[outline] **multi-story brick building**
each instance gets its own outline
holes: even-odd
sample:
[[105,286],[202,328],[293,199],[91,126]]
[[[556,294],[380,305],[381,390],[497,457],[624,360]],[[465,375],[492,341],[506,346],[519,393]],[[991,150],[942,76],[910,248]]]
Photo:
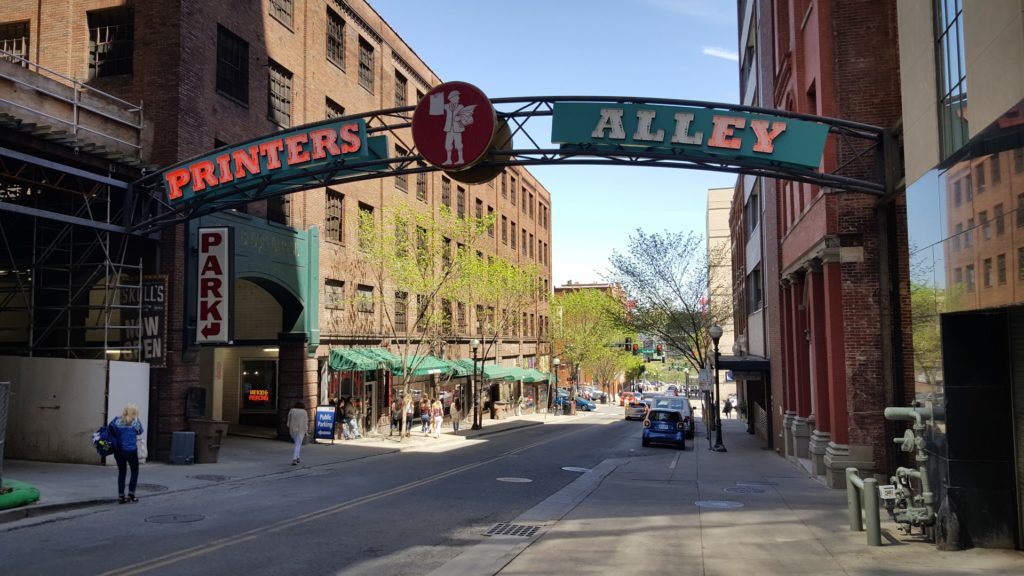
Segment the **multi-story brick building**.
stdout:
[[[737,300],[736,329],[750,353],[770,359],[770,394],[760,395],[769,405],[758,406],[774,420],[762,430],[776,431],[767,441],[781,454],[800,462],[834,488],[845,485],[844,469],[849,466],[878,471],[886,470],[894,457],[882,412],[887,405],[906,403],[909,374],[893,360],[902,356],[908,304],[891,269],[905,243],[903,206],[897,197],[884,198],[790,181],[745,177],[738,181],[731,224],[743,268],[736,273],[745,297]],[[742,104],[855,121],[881,127],[895,126],[901,114],[895,2],[778,2],[740,1],[741,90]],[[821,168],[828,172],[848,162],[853,154],[835,139],[829,139]]]
[[[186,391],[194,387],[207,389],[207,415],[233,423],[280,428],[280,414],[299,398],[309,406],[339,394],[367,395],[374,409],[387,405],[387,384],[367,388],[373,373],[321,380],[320,372],[332,348],[393,346],[379,309],[345,309],[338,303],[369,290],[386,299],[391,292],[371,281],[356,249],[359,214],[370,213],[383,224],[385,211],[400,202],[434,214],[445,204],[458,214],[494,215],[497,223],[482,252],[539,268],[541,286],[550,289],[552,204],[549,192],[527,170],[509,166],[498,178],[482,184],[465,184],[436,172],[366,180],[310,190],[241,205],[229,212],[162,229],[158,248],[143,260],[144,273],[169,277],[166,365],[153,369],[152,427],[158,431],[158,453],[165,456],[172,432],[186,428]],[[145,103],[141,159],[150,166],[166,166],[223,146],[324,119],[413,105],[441,80],[367,3],[361,0],[266,0],[241,6],[230,3],[152,0],[89,0],[61,3],[15,0],[0,6],[0,46],[16,50],[23,58],[131,102]],[[314,226],[318,231],[318,311],[313,316],[279,287],[254,273],[235,278],[234,335],[232,345],[200,349],[194,345],[194,312],[188,309],[184,286],[192,265],[187,247],[194,245],[194,226],[213,223],[247,229],[238,246],[256,260],[272,255],[267,245],[307,241]],[[546,297],[540,294],[514,333],[506,336],[489,361],[499,364],[546,368]],[[468,358],[478,302],[452,303],[455,328],[444,353],[447,358]],[[389,140],[391,157],[407,156],[413,141],[407,129]],[[275,373],[273,379],[246,383],[246,376],[261,368]],[[246,387],[272,385],[272,393],[245,398]],[[320,325],[307,324],[315,315]]]

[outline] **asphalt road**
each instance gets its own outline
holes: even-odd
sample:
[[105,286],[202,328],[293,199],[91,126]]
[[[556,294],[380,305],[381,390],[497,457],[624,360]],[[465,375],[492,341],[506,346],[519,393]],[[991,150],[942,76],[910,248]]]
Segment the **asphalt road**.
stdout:
[[219,483],[206,489],[143,499],[140,503],[105,507],[93,513],[5,533],[0,546],[0,574],[120,574],[363,574],[386,575],[427,574],[487,537],[482,534],[497,523],[510,521],[576,480],[580,474],[562,467],[592,468],[605,459],[635,455],[640,448],[640,422],[623,422],[619,408],[606,410],[578,423],[553,426],[536,426],[443,447],[433,452],[401,452],[313,468],[299,468],[287,475]]

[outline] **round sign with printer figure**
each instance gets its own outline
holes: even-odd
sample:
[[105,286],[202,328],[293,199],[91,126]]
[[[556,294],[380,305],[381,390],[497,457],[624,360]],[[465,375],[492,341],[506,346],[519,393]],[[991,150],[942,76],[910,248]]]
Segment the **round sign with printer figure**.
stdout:
[[495,111],[486,95],[473,85],[463,82],[448,82],[431,89],[418,103],[413,115],[412,128],[413,139],[421,156],[432,165],[446,171],[456,171],[468,169],[482,160],[489,150],[497,123]]

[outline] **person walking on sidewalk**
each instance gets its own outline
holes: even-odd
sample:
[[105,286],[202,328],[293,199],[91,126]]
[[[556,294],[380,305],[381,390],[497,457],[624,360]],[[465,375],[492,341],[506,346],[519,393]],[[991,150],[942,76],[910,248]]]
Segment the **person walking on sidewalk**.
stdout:
[[287,425],[292,439],[294,443],[293,458],[292,465],[296,465],[300,463],[300,453],[303,440],[308,430],[309,424],[309,416],[305,409],[304,405],[301,401],[297,401],[289,412],[287,418]]
[[[123,407],[121,416],[115,417],[109,424],[117,439],[117,447],[113,454],[118,468],[118,483],[119,503],[138,502],[135,492],[137,486],[139,471],[139,462],[138,445],[139,439],[144,432],[144,428],[138,416],[138,407],[133,404],[128,404]],[[130,467],[131,473],[127,497],[125,493],[125,483],[127,471]]]
[[351,397],[346,400],[344,409],[345,419],[347,426],[345,435],[345,439],[356,439],[361,438],[358,422],[359,418],[359,411],[354,401]]
[[727,419],[731,418],[731,414],[733,409],[733,406],[731,400],[727,399],[724,404],[723,411]]
[[443,405],[439,399],[435,399],[431,406],[430,415],[433,434],[434,438],[438,438],[440,433],[443,421]]
[[409,437],[411,434],[411,429],[414,412],[414,404],[411,396],[406,395],[403,400],[402,410],[404,415],[404,427],[402,431],[405,437]]
[[402,404],[400,399],[396,398],[393,402],[390,409],[391,425],[391,430],[389,436],[393,434],[396,430],[401,434],[402,415],[403,417]]
[[462,417],[461,400],[456,398],[450,406],[450,416],[453,430],[456,435],[458,434]]
[[425,395],[421,400],[419,407],[420,408],[421,432],[425,435],[429,434],[431,422],[431,405],[429,400]]

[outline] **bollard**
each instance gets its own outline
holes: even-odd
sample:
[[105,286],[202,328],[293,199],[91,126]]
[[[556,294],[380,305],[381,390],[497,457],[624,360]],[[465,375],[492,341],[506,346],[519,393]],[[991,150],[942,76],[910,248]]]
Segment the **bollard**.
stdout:
[[859,490],[863,485],[858,475],[857,468],[846,468],[847,491],[848,501],[848,513],[850,529],[853,531],[863,531],[863,525],[860,494]]
[[863,481],[864,492],[863,499],[863,504],[866,516],[867,540],[869,546],[881,546],[879,496],[877,485],[877,480],[873,478],[868,478]]

